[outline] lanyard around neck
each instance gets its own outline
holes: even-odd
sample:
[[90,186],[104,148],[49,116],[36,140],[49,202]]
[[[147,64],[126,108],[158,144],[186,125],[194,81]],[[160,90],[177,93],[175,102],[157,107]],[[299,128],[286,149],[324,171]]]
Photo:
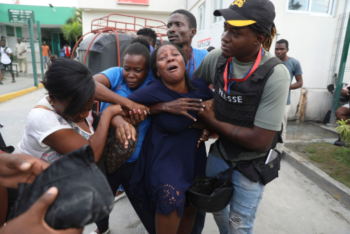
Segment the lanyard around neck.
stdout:
[[232,58],[229,58],[225,68],[224,75],[223,74],[224,78],[225,85],[224,88],[225,92],[229,92],[227,91],[228,87],[228,83],[233,81],[236,82],[242,82],[246,80],[254,73],[261,61],[262,56],[264,52],[261,47],[260,49],[257,58],[253,66],[242,79],[237,79],[231,78],[233,79],[228,79],[228,67],[231,62]]
[[[195,67],[195,61],[194,54],[192,48],[191,49],[191,56],[189,61],[188,74],[189,76],[190,74],[190,72],[192,60],[193,58],[194,67],[193,72],[194,72],[196,68]],[[192,78],[193,80],[193,77]]]

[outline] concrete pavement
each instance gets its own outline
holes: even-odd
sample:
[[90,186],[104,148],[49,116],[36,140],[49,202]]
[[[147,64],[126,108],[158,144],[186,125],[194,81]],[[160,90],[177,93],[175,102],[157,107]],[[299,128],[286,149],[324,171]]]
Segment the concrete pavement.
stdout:
[[45,89],[39,89],[39,90],[17,98],[1,103],[0,104],[0,123],[4,125],[4,128],[0,129],[0,131],[7,145],[11,145],[16,146],[21,139],[25,129],[25,124],[27,115],[30,111],[42,97],[44,97],[47,92]]
[[[254,231],[255,234],[350,234],[350,210],[346,208],[325,191],[316,185],[286,162],[282,161],[279,177],[265,187],[264,194],[256,216]],[[139,222],[136,214],[130,204],[126,197],[116,203],[112,212],[110,219],[111,234],[120,234],[147,233]],[[211,213],[207,215],[203,234],[215,234],[219,233],[218,229]],[[85,228],[84,234],[88,234],[96,228],[93,223]]]
[[[16,83],[11,83],[12,81],[11,73],[5,72],[3,81],[3,85],[0,85],[0,96],[2,95],[11,93],[29,88],[34,86],[34,82],[33,73],[32,63],[28,63],[28,72],[26,73],[18,73],[19,77],[16,77],[16,73],[14,71]],[[40,81],[42,81],[40,63],[37,63],[37,74],[38,82],[40,85]],[[18,61],[13,63],[18,65]]]
[[15,77],[16,83],[12,83],[12,79],[11,76],[6,76],[6,79],[3,80],[3,85],[0,85],[0,96],[6,94],[12,93],[18,91],[29,88],[34,86],[34,79],[32,78],[19,77]]
[[[254,231],[255,234],[350,234],[350,210],[346,208],[329,194],[320,188],[286,162],[282,161],[280,177],[272,182],[265,188],[265,192],[257,214]],[[20,140],[24,131],[26,116],[30,110],[45,94],[46,90],[42,89],[26,95],[0,104],[0,121],[5,127],[0,130],[7,144],[16,145]],[[146,233],[137,216],[133,210],[127,198],[124,198],[115,204],[110,220],[111,234],[122,233],[122,234],[137,233]],[[212,215],[208,213],[203,234],[212,234],[219,233]],[[96,227],[93,223],[85,228],[84,234],[88,234]],[[287,136],[290,131],[287,127]]]

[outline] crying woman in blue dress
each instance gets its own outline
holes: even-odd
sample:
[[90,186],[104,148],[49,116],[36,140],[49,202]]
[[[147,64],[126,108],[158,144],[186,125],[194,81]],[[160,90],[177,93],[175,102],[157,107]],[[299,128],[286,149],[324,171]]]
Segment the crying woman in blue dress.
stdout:
[[[144,140],[140,155],[130,180],[129,193],[132,199],[137,199],[141,204],[155,219],[155,227],[156,233],[190,233],[195,219],[196,211],[187,201],[185,194],[196,176],[205,174],[206,160],[205,144],[201,142],[197,147],[198,140],[201,136],[202,131],[194,128],[189,128],[197,119],[197,112],[189,110],[190,118],[184,115],[177,115],[167,112],[160,113],[152,109],[153,105],[159,103],[167,103],[177,100],[191,98],[203,101],[213,98],[213,94],[204,80],[200,79],[191,80],[186,71],[186,59],[181,49],[174,45],[163,45],[155,50],[151,56],[151,67],[155,80],[151,81],[147,86],[137,90],[127,97],[132,101],[150,107],[150,112],[157,115],[152,116],[151,126]],[[120,134],[119,139],[121,143],[126,142],[132,131]],[[119,115],[119,121],[125,121]]]

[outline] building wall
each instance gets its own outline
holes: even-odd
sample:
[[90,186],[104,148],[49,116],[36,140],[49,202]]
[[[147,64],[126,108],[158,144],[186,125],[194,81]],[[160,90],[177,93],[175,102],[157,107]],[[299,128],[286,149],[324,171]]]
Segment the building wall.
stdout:
[[[65,21],[75,13],[75,7],[55,7],[54,11],[52,8],[45,6],[32,6],[26,5],[6,4],[0,4],[0,22],[3,23],[10,23],[9,19],[8,12],[9,9],[18,10],[29,10],[34,11],[34,17],[35,21],[40,21],[41,25],[61,25],[65,24]],[[21,26],[23,25],[22,23]]]
[[19,0],[19,4],[26,5],[34,5],[43,6],[47,6],[50,4],[51,4],[55,7],[77,7],[78,3],[78,0],[49,0],[51,1],[43,0]]
[[[35,21],[33,25],[34,43],[36,62],[40,62],[40,56],[38,38],[38,31],[36,26],[36,22],[40,21],[41,28],[50,29],[54,29],[58,30],[65,23],[67,19],[73,16],[76,11],[76,7],[58,7],[54,5],[54,8],[49,7],[43,0],[34,1],[33,2],[25,1],[20,3],[36,4],[40,5],[45,3],[45,6],[22,5],[12,4],[0,4],[0,25],[8,25],[14,27],[20,27],[22,31],[22,38],[24,41],[24,43],[27,47],[26,57],[28,62],[32,62],[32,59],[29,38],[29,29],[27,23],[10,23],[9,18],[8,9],[18,10],[29,10],[34,11],[34,17]],[[7,37],[8,45],[13,51],[15,54],[15,46],[17,42],[16,40],[18,36],[15,29],[15,36],[9,36],[5,34]],[[47,38],[45,39],[51,38],[51,33],[46,32],[42,30],[44,32],[41,36]],[[73,0],[72,3],[75,1],[75,6],[78,0]],[[60,2],[63,4],[67,0]]]
[[148,12],[149,13],[163,14],[170,13],[177,9],[186,9],[186,0],[167,1],[163,0],[149,0],[149,5],[146,6],[144,5],[118,4],[118,0],[111,0],[103,1],[103,4],[101,4],[101,1],[91,0],[78,0],[78,5],[80,9],[90,9],[94,11],[99,11],[99,10],[117,13],[129,11],[144,13]]
[[[303,72],[304,87],[308,92],[306,110],[306,118],[309,120],[323,120],[327,111],[331,109],[332,103],[332,97],[326,89],[329,78],[329,72],[333,50],[333,46],[336,36],[336,31],[338,20],[338,16],[344,13],[346,2],[345,0],[337,0],[333,16],[320,16],[304,14],[286,13],[287,0],[270,0],[274,3],[276,12],[275,24],[279,34],[272,44],[271,51],[274,54],[275,41],[281,39],[287,39],[290,43],[288,55],[299,60],[301,64]],[[211,45],[217,48],[221,46],[221,37],[223,30],[223,21],[215,24],[212,23],[213,17],[213,0],[189,0],[186,8],[196,16],[197,22],[199,19],[199,8],[202,4],[206,4],[205,25],[205,30],[198,30],[197,34],[194,38],[192,46],[198,48],[198,41],[211,38]],[[292,106],[289,115],[289,119],[294,119],[300,95],[300,90],[292,91]],[[232,0],[223,0],[223,8],[227,8],[232,2]]]
[[[171,1],[155,0],[150,0],[148,6],[140,5],[117,4],[117,0],[113,1],[104,1],[102,5],[99,1],[90,0],[79,0],[79,8],[83,10],[83,35],[91,31],[91,23],[94,19],[103,17],[108,15],[112,13],[116,13],[159,20],[166,24],[169,17],[170,13],[177,9],[185,9],[186,5],[186,0]],[[123,17],[119,16],[113,16],[109,19],[119,21],[132,23],[134,22],[134,18]],[[154,26],[159,26],[160,24],[149,20],[146,24]],[[142,20],[137,20],[136,24],[144,25],[146,21]],[[164,30],[158,30],[158,32],[164,33]],[[118,27],[124,27],[124,25],[119,24]],[[130,24],[128,27],[129,28],[133,27]]]
[[[103,17],[108,15],[113,12],[95,10],[93,11],[83,11],[83,34],[85,34],[91,31],[91,22],[95,19]],[[157,13],[159,14],[151,13],[144,13],[129,11],[122,12],[122,14],[124,14],[141,17],[154,19],[162,21],[166,24],[169,17],[170,13]],[[117,16],[113,16],[109,19],[114,20],[118,20],[120,21],[132,23],[133,22],[133,18],[121,17]],[[140,24],[144,24],[144,20],[140,20],[136,23]],[[119,24],[118,27],[121,27],[121,24]]]
[[[150,0],[148,6],[138,5],[118,4],[117,0],[111,1],[104,1],[102,5],[99,1],[89,0],[79,0],[79,8],[83,10],[83,34],[91,31],[91,24],[92,20],[106,16],[113,13],[125,14],[140,17],[148,18],[162,21],[166,24],[168,19],[171,12],[178,9],[185,9],[186,5],[186,0],[169,1],[159,0]],[[110,19],[133,23],[134,18],[129,18],[117,16],[114,16]],[[145,21],[143,20],[138,20],[137,23],[143,25]],[[158,24],[150,22],[148,23],[154,26]]]

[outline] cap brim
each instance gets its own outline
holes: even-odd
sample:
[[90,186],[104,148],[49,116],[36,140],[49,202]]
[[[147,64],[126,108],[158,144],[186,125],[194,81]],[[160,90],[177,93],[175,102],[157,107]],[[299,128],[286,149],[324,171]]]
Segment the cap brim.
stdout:
[[223,16],[224,20],[231,25],[237,27],[242,27],[254,24],[256,21],[249,19],[243,16],[237,12],[231,9],[227,8],[228,9],[223,9],[215,10],[213,14],[215,15],[213,16]]

